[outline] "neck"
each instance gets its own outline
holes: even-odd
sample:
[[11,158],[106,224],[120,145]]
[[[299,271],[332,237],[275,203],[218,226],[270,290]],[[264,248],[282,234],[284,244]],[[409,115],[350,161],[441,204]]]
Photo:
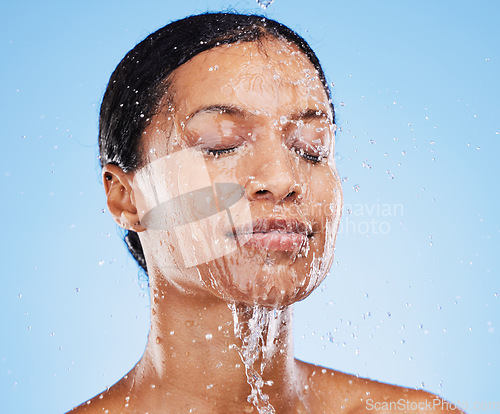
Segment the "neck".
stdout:
[[172,286],[152,286],[151,295],[151,328],[145,354],[132,373],[134,386],[147,389],[148,398],[159,399],[170,406],[180,404],[185,408],[191,407],[199,409],[191,412],[245,412],[252,412],[252,404],[247,401],[248,397],[256,405],[265,406],[266,393],[276,412],[288,412],[297,402],[296,384],[298,380],[293,354],[292,321],[292,306],[279,311],[228,303],[218,298],[185,293]]

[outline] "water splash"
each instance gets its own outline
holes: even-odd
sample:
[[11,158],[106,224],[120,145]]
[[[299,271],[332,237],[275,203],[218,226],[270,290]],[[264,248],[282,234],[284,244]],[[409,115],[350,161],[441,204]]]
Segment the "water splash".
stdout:
[[256,0],[259,5],[262,9],[266,9],[275,1],[273,0]]
[[[274,408],[269,401],[269,396],[263,392],[262,388],[264,384],[263,375],[266,364],[270,359],[274,352],[274,339],[277,334],[281,310],[271,309],[265,308],[260,306],[248,307],[231,303],[229,306],[232,312],[234,321],[234,333],[242,342],[241,348],[237,350],[244,364],[248,383],[251,387],[251,392],[247,399],[251,403],[257,408],[259,414],[275,414],[276,412]],[[255,366],[260,357],[261,363]],[[265,384],[270,385],[271,381]]]

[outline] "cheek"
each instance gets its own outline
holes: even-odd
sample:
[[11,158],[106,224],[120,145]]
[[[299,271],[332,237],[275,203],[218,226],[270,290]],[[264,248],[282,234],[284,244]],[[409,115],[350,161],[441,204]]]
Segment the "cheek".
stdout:
[[210,159],[206,160],[207,169],[211,180],[214,183],[238,183],[242,186],[245,182],[244,177],[249,175],[248,173],[242,165],[242,160],[236,155],[232,154],[228,156],[223,156],[217,159]]
[[340,182],[335,170],[325,167],[324,170],[314,172],[310,174],[306,190],[305,199],[309,200],[308,205],[310,216],[323,220],[323,222],[336,219],[340,214],[342,203],[342,192]]
[[174,252],[174,257],[180,269],[187,269],[222,256],[235,249],[235,242],[224,236],[231,231],[230,213],[236,217],[243,216],[244,221],[250,221],[249,212],[245,205],[241,205],[241,186],[226,180],[220,185],[211,178],[208,167],[200,151],[188,149],[176,152],[153,162],[137,172],[134,181],[135,197],[141,222],[146,228],[144,236],[159,249],[161,245],[169,244]]

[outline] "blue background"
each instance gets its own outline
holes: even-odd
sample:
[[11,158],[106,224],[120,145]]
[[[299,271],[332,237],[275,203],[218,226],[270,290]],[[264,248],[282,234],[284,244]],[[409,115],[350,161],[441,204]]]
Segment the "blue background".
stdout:
[[[468,403],[468,412],[486,412],[472,409],[473,404],[500,400],[500,274],[498,261],[500,232],[499,204],[500,104],[499,1],[377,1],[277,0],[263,13],[290,26],[306,38],[320,57],[333,89],[338,118],[337,161],[344,188],[345,206],[332,274],[310,298],[296,306],[296,355],[302,359],[364,376],[411,387],[423,387],[454,402]],[[110,74],[125,53],[148,34],[172,20],[207,10],[263,11],[254,0],[228,1],[89,1],[76,3],[22,1],[3,3],[0,21],[0,96],[3,154],[0,168],[3,278],[0,290],[0,412],[5,413],[62,413],[113,384],[135,364],[142,354],[148,331],[148,294],[138,270],[120,240],[121,233],[107,212],[100,176],[96,142],[99,104]]]

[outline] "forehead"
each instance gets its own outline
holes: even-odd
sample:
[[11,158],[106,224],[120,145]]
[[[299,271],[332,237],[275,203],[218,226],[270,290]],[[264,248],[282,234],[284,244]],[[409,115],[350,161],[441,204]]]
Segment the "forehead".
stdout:
[[255,113],[273,116],[309,109],[316,109],[326,113],[330,112],[328,97],[314,67],[307,57],[295,45],[276,40],[264,40],[260,42],[246,42],[219,46],[199,54],[174,71],[171,81],[174,93],[173,102],[176,110],[188,116],[204,106],[217,105],[238,106]]

